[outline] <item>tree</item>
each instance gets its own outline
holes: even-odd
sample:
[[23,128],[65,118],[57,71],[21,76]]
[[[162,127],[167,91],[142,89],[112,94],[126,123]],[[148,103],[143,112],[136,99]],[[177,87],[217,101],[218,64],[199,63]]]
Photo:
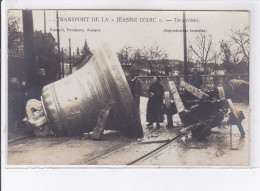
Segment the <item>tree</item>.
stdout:
[[211,60],[211,53],[213,46],[212,37],[213,36],[200,33],[196,38],[196,42],[194,44],[190,44],[189,48],[192,53],[194,53],[195,59],[197,61],[201,63],[204,67],[204,71],[207,72],[207,66],[208,64]]
[[79,47],[77,47],[76,53],[79,57],[80,54]]
[[218,67],[217,67],[219,64],[221,52],[215,51],[213,51],[212,54],[212,60],[214,64],[214,69],[215,75],[217,75],[217,71]]
[[139,49],[137,49],[133,51],[131,52],[133,52],[131,56],[131,60],[132,60],[137,64],[141,65],[143,61],[143,54],[142,50],[138,48]]
[[235,44],[239,47],[239,53],[242,54],[242,60],[248,63],[249,63],[249,28],[250,27],[246,26],[241,30],[242,29],[235,29],[231,30],[231,38]]
[[[138,68],[138,70],[143,70],[145,68],[146,58],[144,56],[142,49],[138,48],[134,50],[133,50],[128,51],[131,53],[129,60],[128,58],[129,61],[130,59],[131,65],[135,65],[136,68]],[[133,67],[130,68],[133,69]]]
[[[222,56],[222,58],[223,64],[226,69],[228,73],[242,73],[241,68],[246,68],[245,64],[249,65],[249,27],[246,26],[241,29],[240,28],[234,29],[231,30],[230,40],[223,41],[223,39],[220,43],[220,45]],[[245,70],[248,71],[248,70],[249,69]]]
[[[152,74],[156,72],[154,68],[160,64],[166,64],[168,59],[167,60],[168,55],[164,49],[160,48],[158,44],[156,43],[151,46],[151,47],[147,49],[144,47],[143,51],[144,53],[145,58],[146,56],[146,61],[150,70],[151,75]],[[165,65],[164,66],[165,68]]]
[[131,65],[131,62],[132,58],[131,58],[133,55],[133,47],[126,44],[121,50],[117,53],[119,61],[120,61],[121,65],[123,64],[126,65]]
[[223,64],[227,71],[227,73],[234,73],[235,71],[235,66],[239,63],[242,58],[241,51],[240,47],[239,47],[231,41],[223,41],[223,39],[220,43],[221,52],[222,56],[222,60]]
[[46,71],[46,75],[49,80],[52,81],[56,80],[56,76],[58,71],[57,66],[58,61],[57,46],[55,39],[51,33],[47,33],[45,34],[41,31],[35,31],[34,34],[34,54],[37,59],[36,61],[39,67],[41,68],[45,68]]
[[[191,45],[188,47],[187,54],[187,62],[189,63],[196,62],[194,60],[193,49]],[[191,42],[188,43],[191,44]]]
[[222,54],[222,58],[223,64],[226,69],[228,73],[231,73],[233,69],[232,53],[231,50],[231,44],[227,41],[222,40],[220,43],[221,52]]
[[12,15],[9,15],[8,18],[8,46],[9,54],[14,56],[18,56],[22,57],[23,55],[23,33],[20,31],[19,24],[21,22],[20,18],[18,18]]
[[123,64],[125,68],[130,69],[133,64],[135,64],[138,68],[138,69],[142,68],[143,69],[148,69],[150,74],[152,74],[158,72],[162,72],[163,69],[169,73],[170,70],[168,64],[168,55],[165,50],[159,47],[158,44],[154,44],[154,45],[148,48],[144,47],[141,49],[139,48],[135,49],[131,46],[129,45],[125,45],[117,54],[120,62],[122,66]]
[[81,52],[83,56],[87,56],[87,55],[91,54],[91,53],[88,46],[87,41],[86,39],[83,47],[81,51]]
[[226,62],[231,63],[231,48],[230,50],[231,44],[227,41],[222,40],[220,43],[220,47],[223,54],[223,62]]

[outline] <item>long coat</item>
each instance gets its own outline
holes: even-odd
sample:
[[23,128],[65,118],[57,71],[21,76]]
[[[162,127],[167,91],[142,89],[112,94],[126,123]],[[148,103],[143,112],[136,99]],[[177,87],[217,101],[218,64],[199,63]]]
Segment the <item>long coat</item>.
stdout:
[[133,80],[129,80],[128,83],[132,94],[134,99],[135,104],[138,109],[139,112],[140,106],[140,97],[142,93],[142,83],[140,79],[136,78]]
[[[146,117],[146,121],[150,123],[159,122],[157,123],[162,123],[163,121],[163,114],[162,110],[163,102],[163,98],[164,90],[162,85],[158,82],[154,83],[153,83],[148,90],[149,100],[148,100]],[[154,93],[154,96],[150,96],[150,93]]]
[[26,97],[25,93],[19,85],[19,87],[16,85],[10,83],[8,88],[8,123],[10,130],[14,130],[15,126],[14,126],[17,121],[20,125],[25,114],[25,111]]
[[200,89],[203,84],[203,80],[200,74],[198,73],[193,73],[192,75],[190,84],[195,87]]

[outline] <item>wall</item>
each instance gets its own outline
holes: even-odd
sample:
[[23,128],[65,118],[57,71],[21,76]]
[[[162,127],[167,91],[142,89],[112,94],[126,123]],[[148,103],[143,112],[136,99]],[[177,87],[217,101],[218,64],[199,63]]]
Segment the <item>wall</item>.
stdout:
[[[210,88],[208,89],[213,89],[214,87],[221,86],[227,78],[228,76],[232,78],[233,79],[239,79],[247,81],[249,81],[249,76],[245,74],[234,74],[232,75],[202,75],[203,80],[204,84],[208,86]],[[183,75],[179,75],[177,76],[162,76],[161,78],[161,82],[164,88],[164,91],[168,91],[169,90],[168,81],[174,81],[176,85],[177,88],[180,89],[180,82],[184,80],[184,76]],[[147,96],[147,92],[149,88],[152,83],[154,77],[152,76],[138,76],[138,78],[142,81],[143,87],[143,95]],[[189,76],[189,82],[191,77],[192,76]]]

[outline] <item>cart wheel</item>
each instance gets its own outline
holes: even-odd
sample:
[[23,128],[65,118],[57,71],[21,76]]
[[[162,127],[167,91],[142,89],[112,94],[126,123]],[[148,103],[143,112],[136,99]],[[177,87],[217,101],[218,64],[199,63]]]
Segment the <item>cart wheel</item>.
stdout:
[[228,104],[235,119],[236,124],[239,129],[241,136],[242,137],[246,136],[245,135],[245,133],[243,127],[241,123],[241,118],[240,120],[239,114],[235,108],[231,99],[227,99]]
[[40,127],[33,127],[33,129],[35,136],[40,137],[44,137],[48,135],[49,131],[49,126],[48,125],[44,125]]

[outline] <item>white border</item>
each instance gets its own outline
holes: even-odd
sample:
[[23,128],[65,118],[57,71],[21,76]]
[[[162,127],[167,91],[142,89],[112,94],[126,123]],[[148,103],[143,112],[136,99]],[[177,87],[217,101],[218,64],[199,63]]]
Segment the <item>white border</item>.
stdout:
[[[81,188],[96,190],[107,189],[106,185],[114,186],[113,190],[131,190],[139,188],[144,189],[168,190],[172,186],[176,189],[193,189],[197,186],[202,190],[219,190],[219,186],[224,186],[222,190],[226,190],[230,189],[235,190],[253,190],[260,187],[260,183],[258,176],[260,169],[238,169],[234,170],[226,169],[189,169],[181,167],[177,168],[150,169],[139,167],[134,169],[116,168],[115,166],[106,168],[89,167],[75,166],[71,170],[72,166],[62,166],[63,169],[29,169],[32,167],[25,169],[6,169],[6,147],[7,149],[6,129],[2,127],[2,188],[4,191],[9,190],[39,190],[77,190]],[[2,66],[2,90],[7,90],[7,69],[6,65],[7,61],[7,21],[6,19],[7,9],[77,9],[136,9],[197,10],[250,10],[250,35],[251,39],[250,48],[250,100],[251,104],[250,123],[250,163],[252,167],[260,167],[260,129],[256,127],[260,122],[260,118],[255,114],[259,112],[260,101],[259,98],[260,88],[257,84],[260,80],[260,76],[256,72],[260,70],[259,60],[259,54],[255,54],[259,49],[259,42],[260,27],[256,21],[260,19],[260,2],[245,2],[224,1],[220,2],[198,1],[143,1],[124,1],[126,0],[101,1],[97,2],[93,1],[84,2],[80,0],[67,0],[63,1],[51,0],[40,1],[26,0],[19,1],[15,0],[9,0],[2,3]],[[7,118],[7,91],[1,91],[2,99],[2,117],[1,126],[5,127],[5,122]],[[244,180],[240,179],[243,175]],[[56,166],[47,166],[50,167],[58,167]]]

